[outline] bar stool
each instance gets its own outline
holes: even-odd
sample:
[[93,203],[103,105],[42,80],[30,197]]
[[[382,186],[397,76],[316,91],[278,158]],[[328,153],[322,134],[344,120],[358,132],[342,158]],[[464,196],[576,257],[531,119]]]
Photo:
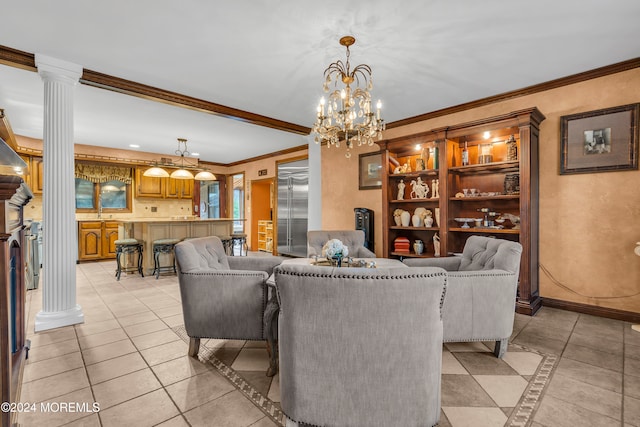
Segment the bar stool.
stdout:
[[[116,275],[118,282],[122,272],[128,273],[137,271],[142,277],[144,277],[142,265],[143,265],[143,249],[144,241],[131,238],[129,239],[119,239],[114,242],[116,249],[116,260],[117,264]],[[123,267],[121,260],[121,255],[126,254],[134,254],[134,252],[138,254],[137,266]]]
[[248,247],[246,241],[246,239],[247,235],[243,233],[233,233],[231,236],[231,255],[235,255],[234,251],[236,243],[240,245],[240,256],[242,256],[242,249],[244,248],[245,252],[245,256],[247,255],[248,251]]
[[160,266],[160,255],[164,253],[165,254],[173,254],[175,245],[181,241],[180,239],[174,239],[170,238],[168,239],[162,239],[154,240],[153,243],[154,269],[152,274],[156,276],[156,279],[158,279],[161,272],[164,271],[173,271],[173,273],[176,273],[175,257],[174,255],[172,265]]
[[233,255],[233,249],[232,240],[231,236],[225,235],[221,235],[223,236],[218,236],[219,238],[222,242],[224,250],[227,255]]

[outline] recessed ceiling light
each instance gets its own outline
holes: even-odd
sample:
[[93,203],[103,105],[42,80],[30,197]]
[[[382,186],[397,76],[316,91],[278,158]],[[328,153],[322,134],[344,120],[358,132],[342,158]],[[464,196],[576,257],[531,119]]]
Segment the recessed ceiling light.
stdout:
[[484,139],[489,139],[490,137],[490,133],[489,131],[485,131],[483,135]]
[[140,145],[136,144],[129,144],[129,147],[134,148],[140,148]]

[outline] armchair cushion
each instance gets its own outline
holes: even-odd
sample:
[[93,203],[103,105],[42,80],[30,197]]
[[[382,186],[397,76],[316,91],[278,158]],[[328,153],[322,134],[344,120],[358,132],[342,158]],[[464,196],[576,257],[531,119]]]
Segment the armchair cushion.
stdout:
[[220,239],[215,237],[207,237],[191,239],[182,242],[176,245],[175,250],[176,259],[179,259],[179,266],[182,272],[187,272],[209,270],[229,270],[230,268],[224,248]]
[[307,253],[307,257],[322,256],[322,248],[330,239],[338,239],[349,248],[349,256],[357,258],[376,258],[375,253],[365,247],[364,242],[365,236],[363,230],[319,230],[315,231],[308,231],[307,238],[308,249]]

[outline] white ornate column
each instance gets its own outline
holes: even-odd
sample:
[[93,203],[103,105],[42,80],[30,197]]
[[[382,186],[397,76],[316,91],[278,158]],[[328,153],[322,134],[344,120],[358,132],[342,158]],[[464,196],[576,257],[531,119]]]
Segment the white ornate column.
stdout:
[[82,73],[82,67],[78,65],[39,54],[35,54],[35,62],[39,73],[44,82],[44,114],[43,147],[44,174],[43,185],[43,309],[36,315],[35,328],[36,332],[85,322],[82,309],[76,302],[76,269],[77,245],[75,214],[74,147],[74,89]]

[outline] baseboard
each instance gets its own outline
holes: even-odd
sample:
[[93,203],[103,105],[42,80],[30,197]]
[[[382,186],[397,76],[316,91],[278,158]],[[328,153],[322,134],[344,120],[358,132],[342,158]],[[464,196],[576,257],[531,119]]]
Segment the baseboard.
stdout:
[[542,300],[542,305],[546,307],[556,308],[580,313],[603,317],[635,323],[640,323],[640,313],[637,313],[610,308],[590,305],[574,302],[560,300],[543,297]]

